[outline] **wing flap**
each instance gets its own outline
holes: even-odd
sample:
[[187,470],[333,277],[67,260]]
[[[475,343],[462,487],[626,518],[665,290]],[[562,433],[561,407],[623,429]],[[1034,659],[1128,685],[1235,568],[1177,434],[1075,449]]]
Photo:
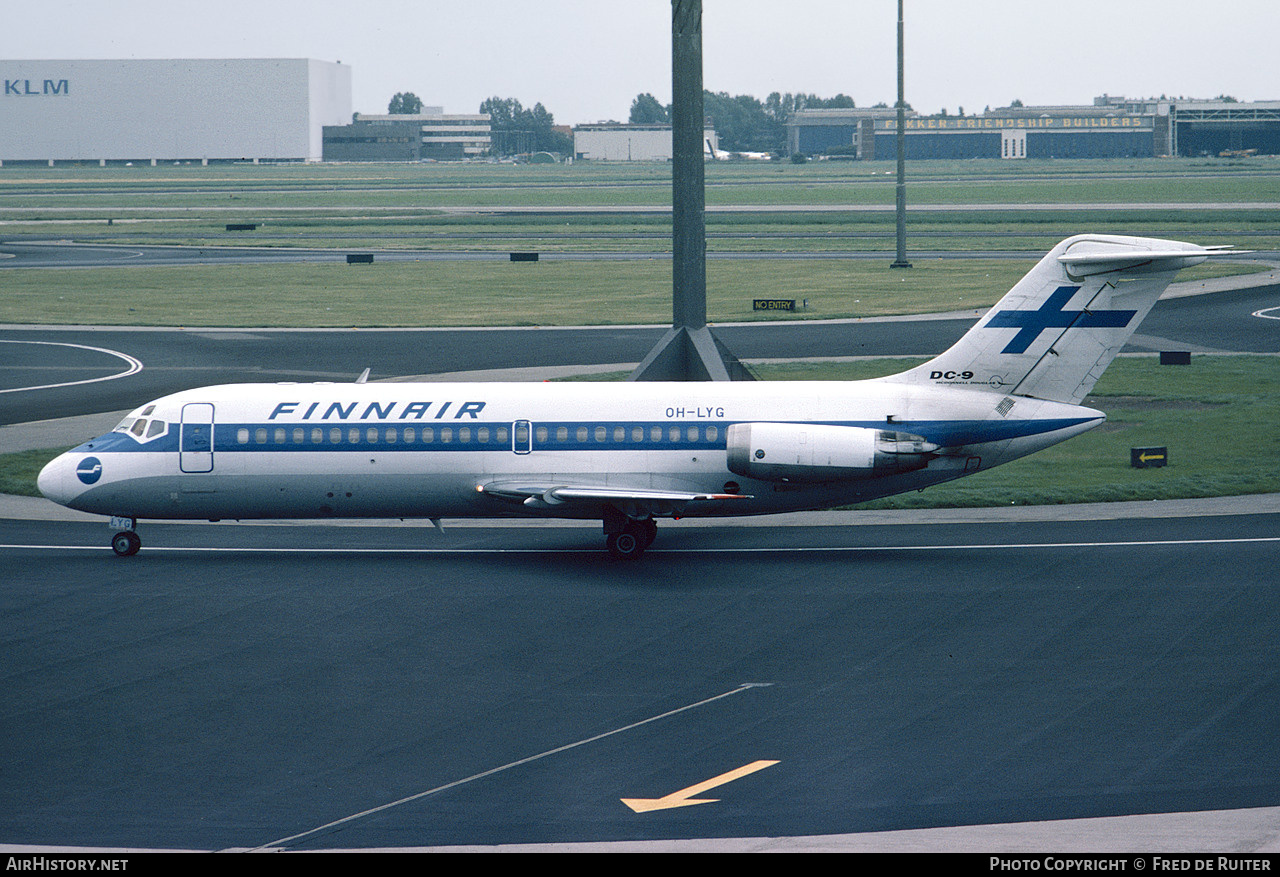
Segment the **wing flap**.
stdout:
[[531,510],[550,510],[567,505],[592,506],[614,506],[628,514],[662,516],[679,515],[691,503],[744,500],[753,497],[741,494],[686,492],[654,489],[589,485],[561,485],[520,482],[492,482],[476,486],[477,492],[501,500],[519,503]]

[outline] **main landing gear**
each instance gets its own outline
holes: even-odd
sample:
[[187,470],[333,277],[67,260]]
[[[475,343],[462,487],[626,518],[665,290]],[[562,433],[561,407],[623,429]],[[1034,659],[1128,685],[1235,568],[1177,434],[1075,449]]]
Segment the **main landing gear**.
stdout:
[[635,519],[609,508],[603,519],[607,550],[612,557],[623,560],[637,559],[653,542],[657,533],[657,524],[653,518]]
[[136,520],[132,518],[112,517],[111,526],[119,530],[111,538],[111,547],[116,556],[125,557],[136,555],[141,546],[141,540],[136,531]]

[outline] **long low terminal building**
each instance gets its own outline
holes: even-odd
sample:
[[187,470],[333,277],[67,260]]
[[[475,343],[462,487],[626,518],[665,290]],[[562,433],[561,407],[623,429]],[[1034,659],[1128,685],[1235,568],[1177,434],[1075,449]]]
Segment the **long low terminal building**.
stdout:
[[[975,115],[921,115],[906,113],[904,146],[907,159],[1005,158],[1117,158],[1251,154],[1280,154],[1280,101],[1246,103],[1228,100],[1132,100],[1103,95],[1090,106],[1005,107]],[[875,108],[801,110],[788,125],[788,148],[791,153],[841,155],[867,160],[896,158],[897,110],[883,106]]]

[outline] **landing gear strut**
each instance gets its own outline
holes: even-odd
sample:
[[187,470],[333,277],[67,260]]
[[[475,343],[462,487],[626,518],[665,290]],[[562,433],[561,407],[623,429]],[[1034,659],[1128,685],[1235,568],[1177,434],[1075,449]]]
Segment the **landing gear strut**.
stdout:
[[609,554],[616,559],[628,560],[637,558],[653,543],[657,533],[657,524],[653,518],[637,519],[630,518],[615,510],[608,509],[603,521],[606,537],[606,544]]
[[136,521],[131,518],[122,519],[113,517],[111,525],[123,528],[112,536],[111,543],[111,548],[117,556],[124,557],[135,555],[141,547],[141,540],[135,529]]

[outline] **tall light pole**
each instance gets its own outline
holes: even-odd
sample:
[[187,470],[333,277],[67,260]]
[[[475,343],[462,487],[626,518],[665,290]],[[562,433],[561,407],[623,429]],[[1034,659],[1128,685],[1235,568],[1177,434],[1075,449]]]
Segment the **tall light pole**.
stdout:
[[705,128],[702,55],[701,0],[672,0],[672,59],[673,100],[672,109],[673,166],[672,200],[673,204],[673,324],[695,329],[706,325],[705,217],[705,164],[703,142]]
[[911,263],[907,261],[906,250],[906,194],[905,171],[905,114],[904,39],[903,0],[898,0],[897,43],[897,80],[898,86],[896,142],[897,162],[896,211],[896,231],[897,245],[896,258],[890,267],[897,268],[911,268]]
[[672,198],[673,260],[673,325],[627,380],[636,381],[753,380],[751,374],[706,327],[705,212],[705,162],[703,144],[705,128],[702,65],[702,0],[672,0],[672,63],[673,97],[672,109],[673,179]]

